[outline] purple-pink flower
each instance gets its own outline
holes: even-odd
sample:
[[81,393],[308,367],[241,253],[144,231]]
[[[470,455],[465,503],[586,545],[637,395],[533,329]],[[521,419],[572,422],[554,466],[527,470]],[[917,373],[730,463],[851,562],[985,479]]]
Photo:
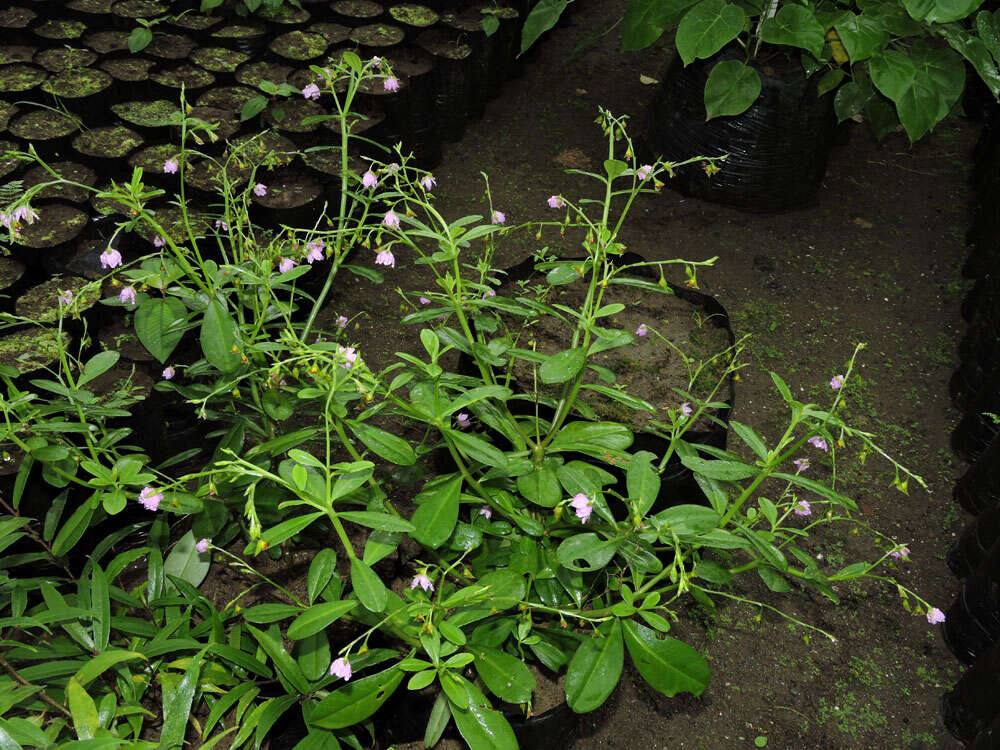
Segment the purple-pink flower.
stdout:
[[163,173],[168,174],[175,174],[178,172],[179,166],[177,161],[173,159],[169,159],[164,162],[163,169]]
[[427,305],[431,304],[431,300],[428,298],[420,295],[419,299],[419,303],[422,305]]
[[38,218],[38,214],[26,204],[24,204],[15,208],[11,214],[0,213],[0,219],[6,228],[10,229],[23,221],[28,224],[32,224]]
[[382,249],[376,254],[375,264],[388,266],[394,268],[395,264],[395,259],[393,253],[387,249]]
[[343,357],[345,361],[342,366],[346,369],[350,370],[357,360],[358,355],[355,347],[348,347],[338,346],[338,354]]
[[433,581],[423,572],[415,576],[411,582],[410,588],[413,589],[419,587],[425,591],[434,591]]
[[819,436],[813,436],[809,438],[807,442],[816,448],[824,452],[828,452],[829,448],[826,440]]
[[58,295],[58,301],[62,304],[67,306],[71,304],[74,296],[72,290],[61,290]]
[[586,523],[589,519],[593,511],[593,502],[585,493],[579,493],[571,499],[570,504],[578,518],[580,518],[582,523]]
[[460,428],[466,428],[471,425],[471,421],[468,414],[464,412],[461,412],[456,415],[456,422]]
[[320,88],[315,83],[311,83],[301,90],[302,95],[307,99],[316,100],[320,99],[321,92]]
[[642,337],[646,336],[648,334],[649,330],[648,326],[644,323],[641,323],[635,332],[637,336]]
[[940,609],[933,607],[928,610],[926,617],[929,623],[933,625],[945,622],[946,618],[944,613]]
[[898,560],[909,560],[910,550],[905,546],[900,546],[900,547],[890,552],[889,555],[892,558]]
[[689,402],[683,402],[680,407],[680,412],[683,417],[689,417],[693,414],[693,410]]
[[109,246],[100,256],[101,265],[103,269],[115,268],[121,266],[123,261],[122,257],[119,251]]
[[505,223],[506,217],[504,213],[498,210],[494,210],[492,213],[491,220],[492,224],[497,225],[501,225]]
[[161,374],[163,379],[168,380],[173,379],[176,374],[176,371],[174,367],[169,365],[164,368]]
[[152,488],[147,486],[139,493],[138,500],[141,505],[148,511],[155,512],[158,508],[163,499],[163,494]]
[[371,59],[371,63],[376,67],[380,67],[382,62],[381,58],[378,56],[373,56]]
[[294,268],[297,265],[295,261],[290,258],[284,257],[279,258],[279,271],[283,274],[288,272]]
[[166,243],[164,238],[158,235],[154,238],[153,243],[155,248],[160,248],[164,247]]
[[400,86],[399,80],[394,76],[388,76],[385,80],[383,85],[385,90],[389,92],[396,92],[399,90]]
[[324,258],[323,252],[324,248],[324,244],[322,240],[317,239],[306,244],[306,260],[311,264],[318,261],[322,261]]
[[492,509],[488,506],[482,506],[479,511],[478,515],[482,516],[489,520],[491,519],[493,514]]
[[496,292],[492,289],[488,289],[483,293],[482,298],[485,299],[490,297],[494,297],[496,296]]
[[133,305],[136,303],[136,294],[134,288],[131,286],[125,286],[119,294],[119,301],[124,304]]
[[362,177],[362,185],[366,188],[371,189],[377,186],[378,180],[375,174],[369,170],[364,173]]
[[196,543],[195,547],[198,552],[202,554],[207,552],[211,543],[211,539],[207,538],[202,538]]
[[336,320],[336,325],[337,323],[338,328],[342,329],[347,326],[349,321],[347,317],[343,315],[339,315]]
[[564,200],[561,196],[553,195],[548,198],[547,203],[549,207],[555,209],[564,207],[566,205]]
[[834,390],[838,390],[844,386],[845,382],[845,376],[838,374],[833,377],[830,381],[830,387]]
[[391,209],[386,212],[382,221],[384,225],[392,229],[399,229],[400,225],[399,217]]
[[420,180],[420,184],[426,191],[430,192],[436,184],[436,179],[432,175],[428,174],[423,176]]
[[801,516],[805,517],[811,515],[811,506],[809,502],[804,500],[801,500],[797,502],[795,507],[793,511],[795,515]]
[[800,473],[810,467],[811,463],[807,456],[802,458],[796,459],[792,462],[796,467],[796,473]]
[[352,669],[348,659],[344,657],[340,657],[332,662],[329,671],[330,675],[342,678],[345,682],[351,679],[352,673]]
[[637,176],[643,181],[649,178],[652,173],[653,169],[652,165],[642,165],[636,172]]
[[259,197],[267,196],[267,187],[261,183],[257,183],[253,189],[254,194]]
[[229,231],[229,226],[225,221],[221,219],[217,219],[214,224],[216,230]]

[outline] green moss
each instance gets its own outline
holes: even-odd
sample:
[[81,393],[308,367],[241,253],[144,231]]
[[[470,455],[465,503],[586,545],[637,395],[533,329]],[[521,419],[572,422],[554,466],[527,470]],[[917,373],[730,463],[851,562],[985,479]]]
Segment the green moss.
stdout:
[[238,66],[248,61],[250,56],[239,51],[218,47],[211,48],[200,48],[191,53],[190,60],[196,64],[212,72],[224,72],[231,73],[235,71]]
[[383,7],[378,3],[371,0],[338,0],[330,4],[331,9],[335,12],[348,17],[361,19],[378,17],[383,11]]
[[[188,242],[188,237],[181,210],[177,207],[172,206],[164,208],[158,208],[153,213],[155,221],[164,229],[164,233],[178,245],[182,245]],[[191,212],[189,216],[189,222],[196,240],[206,236],[206,220],[197,213]],[[155,240],[156,234],[149,224],[143,221],[136,228],[136,233],[141,237],[151,243]]]
[[35,12],[27,8],[19,7],[14,7],[0,11],[0,28],[13,29],[22,29],[27,27],[37,16]]
[[219,87],[211,89],[201,94],[196,101],[198,106],[216,108],[238,113],[248,101],[257,95],[256,90],[243,86],[234,86],[230,87]]
[[0,256],[0,289],[6,289],[19,281],[25,272],[25,266],[14,258],[8,257]]
[[426,6],[414,4],[403,4],[390,7],[389,12],[393,19],[402,23],[420,28],[430,27],[439,20],[438,14]]
[[[38,323],[53,323],[58,321],[61,306],[64,315],[77,314],[91,308],[99,300],[100,292],[99,285],[80,277],[55,277],[28,290],[16,301],[16,314]],[[60,303],[60,297],[67,292],[72,293],[72,300],[68,308]],[[87,288],[93,284],[93,288]]]
[[336,45],[348,39],[351,30],[349,27],[338,24],[322,22],[313,24],[309,28],[310,32],[322,35],[326,40],[329,45]]
[[163,165],[168,160],[174,160],[180,165],[183,160],[179,146],[171,144],[161,144],[142,149],[134,154],[127,160],[132,168],[139,167],[148,172],[159,174],[163,174]]
[[58,359],[60,351],[69,345],[70,335],[64,331],[60,334],[53,330],[42,328],[34,328],[28,331],[20,331],[0,337],[0,364],[13,367],[23,374],[38,370]]
[[215,38],[232,39],[242,39],[266,35],[266,30],[262,27],[254,25],[238,24],[231,24],[212,32],[211,36]]
[[87,214],[73,207],[59,204],[52,204],[37,208],[38,218],[34,223],[21,226],[20,231],[14,238],[17,243],[28,247],[41,249],[55,247],[77,236],[85,227],[88,221]]
[[81,12],[100,14],[110,13],[115,0],[73,0],[67,4],[67,8]]
[[64,48],[43,50],[34,57],[34,61],[48,70],[56,73],[92,65],[99,58],[92,50],[71,48]]
[[0,92],[24,92],[42,83],[47,78],[48,73],[42,69],[32,65],[20,64],[12,64],[0,69]]
[[120,158],[128,154],[143,143],[142,137],[134,131],[124,126],[109,126],[86,131],[75,137],[72,142],[74,149],[83,154],[101,158]]
[[114,113],[127,122],[146,127],[153,127],[167,125],[180,113],[175,103],[165,100],[156,100],[152,101],[130,102],[115,105],[111,108]]
[[180,89],[182,85],[189,89],[202,88],[212,84],[216,78],[210,72],[188,64],[182,64],[168,70],[157,71],[151,75],[152,80],[163,85]]
[[154,65],[153,61],[141,58],[104,60],[99,67],[112,75],[115,79],[127,82],[138,82],[147,80],[149,76],[149,69]]
[[405,36],[404,32],[398,27],[386,24],[374,24],[358,27],[352,32],[350,39],[358,44],[377,47],[393,46],[402,42]]
[[[265,117],[266,122],[282,131],[300,133],[315,132],[320,126],[320,122],[304,123],[306,119],[330,114],[316,102],[303,99],[298,99],[272,103]],[[280,112],[281,116],[276,115]]]
[[0,47],[0,65],[5,65],[15,63],[27,63],[32,61],[36,48],[25,45],[4,45]]
[[257,88],[261,82],[266,81],[279,85],[285,82],[293,69],[283,65],[261,61],[254,61],[243,65],[236,71],[236,78],[239,83],[252,87]]
[[326,38],[322,34],[299,31],[293,31],[282,35],[271,41],[268,48],[277,55],[294,60],[308,60],[321,56],[328,46]]
[[43,37],[56,40],[71,39],[76,39],[82,36],[86,30],[86,26],[83,22],[67,20],[54,19],[44,23],[34,29],[35,33]]
[[73,99],[87,97],[99,93],[112,84],[112,78],[106,72],[90,68],[77,68],[54,75],[45,80],[41,88],[48,93],[61,97]]
[[20,116],[10,124],[9,129],[11,133],[18,137],[29,140],[47,140],[68,135],[78,129],[78,123],[73,119],[65,115],[45,109],[32,111]]
[[175,60],[187,58],[196,46],[195,42],[186,36],[175,34],[156,33],[151,43],[145,50],[146,54],[159,58]]
[[219,23],[221,19],[217,17],[208,16],[191,13],[184,13],[171,20],[171,24],[180,28],[196,31],[204,31]]
[[[94,171],[84,165],[73,162],[65,161],[49,164],[49,168],[67,181],[87,186],[93,186],[96,181],[96,175]],[[90,193],[83,187],[79,187],[65,183],[56,183],[43,188],[35,195],[35,200],[46,199],[61,199],[73,202],[84,202]],[[51,183],[54,179],[48,170],[39,166],[30,170],[24,177],[24,187],[29,188],[44,183]]]
[[257,13],[259,17],[267,19],[275,23],[286,24],[298,24],[307,22],[310,17],[310,13],[306,10],[302,8],[297,8],[287,3],[283,3],[272,10],[265,6],[261,6]]

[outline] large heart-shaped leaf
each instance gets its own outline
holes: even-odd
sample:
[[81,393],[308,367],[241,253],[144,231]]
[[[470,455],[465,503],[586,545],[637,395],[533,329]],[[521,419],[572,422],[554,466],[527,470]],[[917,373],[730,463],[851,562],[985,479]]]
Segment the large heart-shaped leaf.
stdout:
[[817,58],[821,57],[825,38],[825,29],[819,22],[814,13],[805,6],[793,4],[783,4],[774,16],[764,21],[761,28],[761,38],[768,43],[794,46],[807,50]]
[[889,36],[885,27],[878,19],[866,14],[857,15],[850,12],[835,24],[836,31],[852,63],[867,59],[877,52],[885,48],[889,40]]
[[757,71],[738,60],[724,60],[714,66],[706,82],[704,92],[706,112],[706,120],[719,116],[735,116],[743,113],[757,100],[761,91],[761,82]]
[[915,141],[928,132],[947,115],[964,89],[965,68],[961,58],[953,50],[915,45],[908,53],[890,49],[872,57],[869,63],[870,74],[875,87],[895,104],[898,115],[911,141]]
[[659,39],[664,31],[676,25],[687,9],[700,0],[631,0],[622,19],[622,46],[624,51],[633,51],[647,47]]
[[744,12],[739,6],[727,3],[723,0],[702,0],[685,14],[678,26],[676,34],[676,45],[678,53],[686,66],[696,59],[710,57],[739,35],[743,29],[746,17]]

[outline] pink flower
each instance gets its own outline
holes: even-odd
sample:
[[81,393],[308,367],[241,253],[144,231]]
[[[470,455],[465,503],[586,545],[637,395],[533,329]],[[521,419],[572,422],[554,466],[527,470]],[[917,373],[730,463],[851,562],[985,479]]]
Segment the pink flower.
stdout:
[[395,259],[393,253],[387,249],[382,249],[376,254],[375,264],[388,266],[394,268],[395,264]]
[[162,378],[166,380],[170,380],[174,378],[176,371],[174,367],[169,365],[163,369],[162,373]]
[[814,436],[809,438],[807,442],[823,452],[827,452],[829,448],[826,440],[819,436]]
[[39,218],[37,213],[26,204],[16,207],[12,214],[12,218],[15,223],[22,222],[22,221],[30,225],[37,219]]
[[419,587],[425,591],[434,591],[434,585],[430,578],[425,573],[421,573],[416,575],[411,582],[410,588],[413,589],[419,586]]
[[366,188],[371,189],[377,186],[378,182],[377,178],[374,173],[369,170],[365,172],[362,178],[362,185]]
[[307,99],[316,100],[320,99],[321,92],[320,88],[315,83],[311,83],[301,90],[302,95]]
[[380,67],[382,63],[381,57],[377,56],[373,56],[371,59],[371,63],[376,67]]
[[547,203],[550,208],[561,208],[566,205],[564,200],[561,196],[553,195],[548,198]]
[[830,387],[834,390],[838,390],[844,386],[845,382],[845,376],[838,374],[833,377],[830,381]]
[[306,260],[311,264],[317,261],[322,261],[324,258],[323,252],[324,244],[322,240],[315,240],[306,244],[306,249],[307,253]]
[[793,511],[795,515],[801,516],[803,517],[811,515],[811,507],[809,501],[801,500],[803,501],[798,501]]
[[639,325],[636,331],[636,335],[640,337],[644,337],[648,334],[649,330],[648,326],[644,323]]
[[267,196],[267,187],[261,183],[257,183],[253,189],[254,194],[259,197]]
[[158,508],[163,499],[163,494],[147,486],[139,493],[138,500],[141,505],[148,511],[155,512]]
[[399,81],[396,77],[392,76],[388,76],[385,80],[383,85],[385,90],[389,92],[397,92],[400,87]]
[[121,291],[119,295],[119,301],[124,304],[133,305],[136,303],[136,294],[134,288],[131,286],[126,286]]
[[805,456],[804,458],[796,459],[793,462],[797,469],[796,473],[800,473],[805,470],[809,468],[811,464],[809,459]]
[[422,177],[420,181],[421,186],[427,191],[430,192],[436,184],[436,179],[431,175],[429,174]]
[[207,538],[202,538],[196,543],[195,547],[198,552],[202,554],[207,552],[211,543],[211,539]]
[[352,673],[352,669],[349,662],[346,658],[342,657],[333,661],[329,670],[330,675],[339,677],[346,681],[350,680]]
[[494,210],[492,213],[491,222],[495,225],[501,225],[505,223],[506,218],[504,213],[498,210]]
[[221,219],[217,219],[214,224],[216,230],[229,231],[229,226],[225,221]]
[[427,305],[431,304],[431,300],[430,299],[423,296],[419,297],[419,299],[420,305]]
[[72,290],[59,291],[58,300],[62,305],[71,305],[74,297]]
[[693,410],[689,402],[683,402],[680,407],[680,412],[683,417],[689,417],[693,414]]
[[484,516],[487,520],[491,519],[493,514],[491,508],[488,506],[482,506],[479,511],[478,516]]
[[164,238],[161,236],[156,236],[153,241],[154,247],[159,248],[164,247],[166,243]]
[[339,315],[336,321],[338,328],[342,329],[346,327],[349,321],[347,317],[343,315]]
[[338,354],[344,358],[345,362],[342,366],[346,369],[350,370],[357,360],[358,356],[355,347],[346,347],[338,346]]
[[890,557],[897,560],[909,560],[910,550],[905,546],[900,546],[899,548],[889,553]]
[[121,266],[123,261],[122,257],[119,251],[109,246],[100,256],[101,265],[103,269],[115,268]]
[[179,166],[177,161],[173,159],[169,159],[164,162],[163,169],[163,173],[168,174],[175,174],[178,172]]
[[279,271],[283,274],[288,272],[293,269],[297,265],[295,261],[290,258],[285,258],[283,257],[279,259]]
[[496,296],[496,292],[492,289],[488,289],[483,293],[482,298],[485,299],[490,297],[494,297]]
[[643,181],[649,178],[652,173],[653,169],[652,165],[643,165],[636,171],[636,175]]
[[933,606],[927,613],[926,617],[928,622],[933,625],[945,622],[946,618],[944,613],[939,609]]
[[571,499],[570,504],[574,509],[576,516],[581,519],[581,523],[586,523],[589,519],[593,511],[593,501],[585,494],[579,493]]
[[400,225],[399,217],[390,209],[385,215],[382,221],[383,224],[392,229],[399,229]]
[[468,414],[464,412],[461,412],[456,415],[456,422],[460,428],[466,428],[471,425],[471,421]]
[[400,166],[397,162],[393,162],[386,165],[386,171],[391,174],[395,173],[399,170]]

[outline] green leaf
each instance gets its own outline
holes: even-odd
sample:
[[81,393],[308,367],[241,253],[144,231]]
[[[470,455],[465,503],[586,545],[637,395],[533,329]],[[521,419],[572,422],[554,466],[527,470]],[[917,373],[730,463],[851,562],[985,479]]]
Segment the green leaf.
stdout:
[[777,593],[786,593],[792,589],[789,582],[777,571],[769,566],[761,566],[756,569],[759,575],[769,589]]
[[183,335],[187,316],[187,309],[181,301],[173,297],[160,298],[156,297],[149,297],[139,306],[134,315],[134,326],[136,334],[143,345],[159,362],[164,363],[179,343]]
[[701,534],[715,529],[721,521],[720,514],[713,509],[698,505],[685,504],[669,508],[656,514],[653,518],[662,523],[667,524],[676,535],[691,534]]
[[299,614],[303,610],[299,607],[294,605],[275,602],[267,602],[253,606],[243,610],[242,614],[244,619],[248,622],[256,624],[269,624],[290,618]]
[[983,11],[978,13],[975,20],[976,30],[981,40],[989,51],[995,62],[1000,63],[1000,11],[992,13],[988,11]]
[[586,713],[594,710],[603,704],[617,685],[621,675],[624,659],[624,651],[622,629],[619,620],[615,619],[609,627],[602,627],[603,637],[588,637],[583,639],[572,658],[567,669],[565,690],[568,705],[575,713]]
[[[264,531],[258,541],[265,543],[267,547],[272,547],[281,543],[301,532],[319,518],[326,515],[322,512],[314,512],[286,520],[271,528]],[[249,550],[260,551],[261,547],[259,543],[251,542],[248,546]]]
[[697,59],[710,57],[739,35],[743,29],[746,17],[744,12],[739,6],[727,3],[723,0],[702,0],[684,15],[678,26],[676,34],[676,44],[677,50],[685,66]]
[[517,477],[516,481],[518,490],[527,500],[537,505],[548,508],[555,507],[563,499],[556,469],[551,462],[545,462],[541,468],[534,469],[531,473]]
[[97,707],[93,699],[87,692],[72,676],[67,683],[66,692],[70,711],[72,715],[73,723],[78,739],[83,740],[91,739],[100,727]]
[[764,21],[761,28],[761,37],[763,41],[773,44],[795,46],[806,50],[817,58],[821,58],[825,41],[825,30],[811,10],[803,5],[791,4],[782,4],[774,16]]
[[707,460],[691,455],[684,455],[680,457],[683,464],[697,474],[713,479],[728,481],[735,481],[755,476],[760,472],[759,468],[735,461],[725,460]]
[[572,0],[539,0],[531,10],[525,20],[522,32],[520,53],[522,54],[530,48],[541,35],[553,27]]
[[199,587],[208,574],[211,562],[211,553],[199,553],[196,548],[197,541],[192,530],[190,530],[179,539],[165,560],[163,569],[165,574],[173,575],[186,581],[195,587]]
[[[582,572],[589,572],[603,568],[612,558],[620,545],[620,540],[606,540],[593,533],[582,533],[568,537],[561,542],[556,550],[556,557],[561,565],[572,570]],[[585,565],[578,565],[577,560],[583,560]]]
[[642,677],[657,691],[669,697],[685,691],[699,697],[709,684],[710,672],[707,662],[695,649],[679,640],[668,637],[660,637],[652,630],[631,620],[624,620],[625,642],[632,660]]
[[951,47],[958,52],[971,64],[995,97],[1000,96],[1000,73],[987,46],[982,40],[956,25],[943,26],[941,32]]
[[325,729],[339,729],[349,727],[370,717],[392,694],[403,679],[404,673],[394,666],[374,675],[350,682],[329,694],[315,706],[309,720],[310,725]]
[[897,114],[911,141],[915,141],[927,133],[948,114],[964,89],[965,68],[960,57],[951,50],[915,45],[908,53],[890,48],[872,57],[869,63],[869,69],[874,86],[895,104]]
[[483,704],[472,702],[465,709],[452,705],[451,710],[456,726],[469,748],[476,748],[476,750],[517,750],[518,743],[510,724],[503,714],[493,709],[484,700]]
[[348,429],[369,449],[385,460],[398,465],[410,466],[416,462],[416,455],[412,447],[403,439],[386,431],[355,420],[345,420]]
[[552,440],[549,448],[551,452],[564,451],[579,451],[592,452],[608,449],[618,451],[626,449],[632,444],[634,436],[631,430],[623,424],[611,422],[597,422],[575,421],[567,424],[560,430]]
[[241,110],[240,117],[241,122],[251,119],[257,115],[265,109],[268,103],[268,98],[263,95],[258,95],[251,98],[245,102]]
[[848,13],[834,25],[836,31],[850,59],[852,64],[869,58],[886,47],[889,41],[889,35],[885,27],[878,19],[867,14],[857,15],[853,13]]
[[622,47],[624,51],[634,51],[648,47],[660,38],[664,31],[675,26],[688,8],[700,0],[631,0],[622,19]]
[[327,633],[319,632],[296,642],[294,652],[298,665],[307,679],[317,681],[325,677],[331,662],[331,652]]
[[457,522],[462,482],[461,476],[454,476],[447,481],[437,485],[430,492],[423,492],[415,499],[420,504],[410,521],[413,527],[412,535],[417,541],[433,549],[440,547],[450,536]]
[[471,646],[467,649],[475,656],[474,665],[479,676],[490,691],[505,702],[518,704],[528,702],[536,686],[535,678],[522,660],[498,649]]
[[257,641],[271,660],[278,671],[296,691],[304,695],[310,693],[310,685],[296,663],[279,642],[266,633],[251,625],[245,627]]
[[200,333],[200,343],[205,356],[211,364],[223,373],[230,373],[236,370],[241,362],[241,356],[236,346],[237,340],[237,334],[236,325],[225,306],[217,300],[212,300],[207,306],[202,323]]
[[183,746],[190,713],[201,670],[202,652],[192,659],[180,681],[173,685],[164,684],[162,701],[163,715],[163,724],[158,746],[162,750]]
[[735,116],[743,113],[757,100],[761,91],[761,82],[757,71],[738,60],[724,60],[714,66],[706,81],[704,93],[706,112],[706,121],[718,116]]
[[354,591],[362,605],[371,612],[380,613],[385,609],[388,599],[387,589],[379,577],[368,565],[358,558],[352,558],[350,567],[351,573],[351,580]]
[[661,483],[660,476],[653,468],[651,463],[655,456],[647,451],[642,451],[632,456],[626,474],[628,497],[636,504],[639,514],[644,516],[652,507],[659,495]]
[[107,371],[117,363],[120,357],[119,353],[115,351],[103,351],[90,358],[85,365],[82,373],[77,382],[77,387],[80,388],[84,385]]
[[984,0],[903,0],[903,5],[914,20],[930,23],[938,23],[942,24],[962,20],[978,9]]
[[314,557],[310,564],[307,579],[308,600],[311,605],[326,587],[336,570],[337,554],[333,548],[322,548]]
[[[628,168],[628,163],[615,159],[606,159],[603,164],[605,171],[610,179],[613,180],[625,172]],[[602,317],[601,315],[597,315],[594,317]],[[609,315],[614,313],[605,313]],[[621,305],[621,309],[625,308]]]
[[409,533],[415,530],[412,523],[391,514],[367,511],[342,511],[337,514],[342,519],[373,529],[385,531],[405,532]]
[[451,718],[451,714],[450,705],[445,694],[441,691],[437,697],[431,711],[425,731],[424,740],[424,744],[426,748],[432,748],[436,746],[449,722]]
[[52,545],[52,553],[57,557],[64,557],[76,544],[87,530],[95,510],[88,501],[84,501],[60,529]]
[[544,384],[556,384],[565,382],[576,376],[582,369],[586,361],[586,350],[581,347],[563,351],[548,357],[543,361],[539,369],[539,376]]
[[287,631],[288,638],[295,640],[306,638],[324,630],[343,615],[349,612],[357,606],[357,602],[350,600],[321,603],[309,607],[292,622]]
[[128,50],[133,54],[140,52],[144,49],[151,43],[153,36],[151,29],[145,26],[141,26],[133,29],[129,35],[127,41]]
[[111,649],[94,656],[81,667],[73,677],[81,686],[85,686],[94,679],[102,674],[110,667],[122,662],[145,658],[142,653],[118,649]]
[[749,426],[735,420],[730,420],[729,425],[739,436],[754,452],[760,458],[766,458],[768,453],[764,440]]

